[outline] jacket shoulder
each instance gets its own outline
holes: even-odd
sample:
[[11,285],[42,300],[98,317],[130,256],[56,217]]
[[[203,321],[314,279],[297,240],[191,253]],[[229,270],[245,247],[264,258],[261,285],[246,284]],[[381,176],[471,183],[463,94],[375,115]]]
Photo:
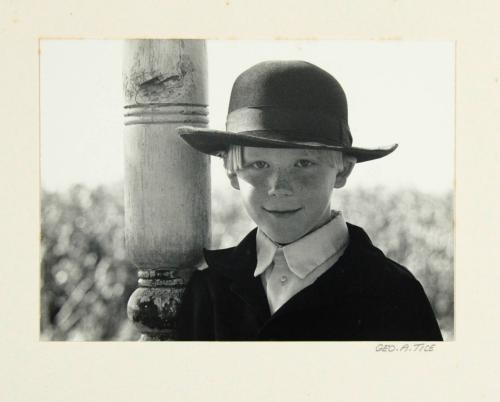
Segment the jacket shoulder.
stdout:
[[246,274],[255,269],[256,259],[256,240],[255,242],[257,228],[248,233],[240,243],[234,247],[212,250],[204,249],[204,255],[207,266],[206,271],[221,274],[225,276],[233,277],[239,273],[234,271],[244,271]]
[[351,260],[357,276],[357,283],[360,284],[361,294],[366,301],[365,306],[368,312],[367,320],[372,322],[372,327],[377,329],[369,335],[374,339],[400,340],[404,339],[425,340],[442,340],[438,324],[429,301],[421,284],[407,268],[387,257],[381,250],[374,246],[361,228],[351,227],[352,233],[351,239],[354,243],[351,249]]
[[390,277],[400,278],[402,280],[415,280],[414,276],[407,268],[386,256],[383,251],[374,245],[364,230],[360,227],[348,223],[349,236],[350,242],[345,254],[353,261],[364,266],[372,266],[378,271],[378,275],[387,275]]
[[348,223],[351,245],[346,251],[351,254],[348,256],[350,260],[354,261],[360,275],[364,277],[363,282],[375,292],[386,294],[394,292],[399,293],[410,290],[420,291],[421,287],[420,283],[408,268],[387,257],[380,249],[373,245],[365,231],[361,228]]

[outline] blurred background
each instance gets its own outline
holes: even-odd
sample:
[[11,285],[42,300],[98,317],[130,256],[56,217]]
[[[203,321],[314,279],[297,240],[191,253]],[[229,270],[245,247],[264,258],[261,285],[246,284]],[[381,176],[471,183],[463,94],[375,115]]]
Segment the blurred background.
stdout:
[[[212,128],[223,129],[231,85],[237,75],[259,61],[271,59],[303,59],[314,63],[332,73],[343,85],[348,97],[351,127],[356,145],[375,146],[398,142],[400,146],[394,154],[380,161],[360,164],[355,169],[346,188],[333,192],[333,208],[342,210],[348,221],[363,227],[375,243],[390,258],[409,268],[422,283],[431,302],[446,340],[454,340],[454,215],[453,211],[454,101],[454,61],[453,44],[445,42],[232,41],[207,41],[210,118]],[[41,264],[40,331],[42,340],[137,340],[140,335],[126,317],[127,300],[137,285],[137,270],[128,262],[124,243],[123,196],[123,117],[121,93],[121,41],[69,40],[41,40],[40,45],[41,172]],[[236,244],[253,226],[240,204],[237,191],[230,187],[219,160],[212,158],[212,248],[229,247]]]

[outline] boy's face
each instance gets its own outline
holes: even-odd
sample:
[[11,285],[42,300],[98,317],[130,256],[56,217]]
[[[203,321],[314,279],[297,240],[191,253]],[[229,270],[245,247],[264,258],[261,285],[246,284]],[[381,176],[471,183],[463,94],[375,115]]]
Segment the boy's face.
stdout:
[[330,198],[333,189],[339,181],[337,169],[333,168],[320,152],[304,149],[282,149],[245,147],[243,153],[243,168],[237,171],[237,178],[232,179],[233,187],[240,189],[245,209],[257,225],[275,242],[285,244],[295,241],[328,221],[330,214]]

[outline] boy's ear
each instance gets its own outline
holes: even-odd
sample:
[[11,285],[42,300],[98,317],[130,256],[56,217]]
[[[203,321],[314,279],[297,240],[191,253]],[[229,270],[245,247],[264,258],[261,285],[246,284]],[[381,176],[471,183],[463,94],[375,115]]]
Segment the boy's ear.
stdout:
[[344,168],[343,170],[338,172],[337,174],[335,183],[334,188],[339,188],[343,187],[346,183],[348,178],[352,171],[356,163],[356,159],[351,157],[344,156],[344,158],[343,162]]
[[228,173],[227,175],[230,181],[231,185],[234,189],[238,190],[240,189],[239,184],[238,178],[236,174],[234,173]]

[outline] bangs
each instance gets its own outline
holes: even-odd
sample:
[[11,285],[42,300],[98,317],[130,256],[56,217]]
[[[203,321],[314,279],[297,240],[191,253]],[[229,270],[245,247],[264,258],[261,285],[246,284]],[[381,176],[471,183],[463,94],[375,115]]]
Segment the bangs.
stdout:
[[[355,157],[347,156],[338,151],[327,150],[323,149],[315,150],[317,149],[304,149],[308,155],[320,157],[319,158],[332,167],[340,171],[344,170],[344,159],[348,159],[355,162]],[[240,145],[230,145],[228,151],[223,154],[224,166],[228,174],[233,175],[240,169],[242,169],[244,161],[243,154],[244,147]]]

